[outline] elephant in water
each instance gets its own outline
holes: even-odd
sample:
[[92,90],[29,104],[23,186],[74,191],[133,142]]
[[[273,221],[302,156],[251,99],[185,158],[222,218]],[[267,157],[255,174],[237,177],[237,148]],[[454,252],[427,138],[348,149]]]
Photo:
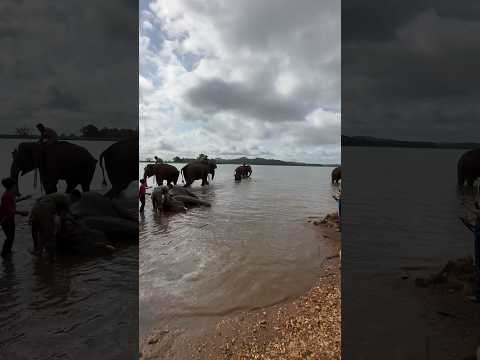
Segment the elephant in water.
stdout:
[[13,160],[10,171],[10,176],[17,181],[17,196],[20,196],[20,191],[18,185],[18,177],[30,172],[38,168],[41,182],[47,194],[57,192],[57,184],[59,180],[65,180],[67,184],[66,192],[70,192],[80,184],[83,191],[89,191],[91,182],[95,171],[97,160],[84,148],[78,145],[63,141],[58,141],[54,143],[46,146],[42,150],[42,145],[37,142],[24,142],[19,144],[17,149],[12,152]]
[[170,189],[166,186],[161,186],[154,189],[151,196],[152,198],[152,203],[154,211],[157,211],[162,209],[171,212],[179,212],[186,211],[189,206],[196,206],[201,205],[211,207],[210,203],[203,200],[199,199],[197,195],[185,188],[176,186]]
[[202,180],[202,186],[209,185],[208,180],[207,182],[208,174],[212,174],[212,180],[213,180],[217,166],[215,160],[196,160],[184,166],[181,170],[181,173],[185,183],[184,187],[189,187],[196,180]]
[[331,183],[334,184],[338,184],[341,179],[342,175],[341,174],[341,167],[337,167],[332,171],[331,176]]
[[473,186],[476,179],[480,177],[480,149],[475,149],[465,152],[460,158],[457,164],[457,182],[459,187],[464,186],[465,182],[467,182],[468,186]]
[[[106,235],[109,240],[127,240],[136,241],[138,238],[138,215],[134,216],[125,206],[119,206],[117,202],[99,193],[91,191],[82,194],[82,198],[77,203],[73,204],[71,210],[74,215],[79,218],[78,222],[90,229],[102,231]],[[132,204],[136,209],[137,203],[136,199]]]
[[106,187],[105,173],[104,171],[103,160],[104,162],[106,171],[112,187],[105,195],[110,198],[118,196],[132,181],[137,180],[138,174],[138,137],[134,137],[116,142],[103,151],[100,156],[99,161],[103,176],[103,183]]
[[252,173],[252,169],[250,165],[248,165],[244,164],[236,168],[234,174],[235,180],[241,180],[241,178],[246,178],[250,177]]
[[167,164],[148,164],[144,169],[144,175],[143,177],[146,181],[148,177],[155,176],[157,184],[160,186],[163,185],[163,181],[166,180],[167,182],[167,186],[171,186],[176,185],[178,180],[179,174],[179,170],[174,166]]

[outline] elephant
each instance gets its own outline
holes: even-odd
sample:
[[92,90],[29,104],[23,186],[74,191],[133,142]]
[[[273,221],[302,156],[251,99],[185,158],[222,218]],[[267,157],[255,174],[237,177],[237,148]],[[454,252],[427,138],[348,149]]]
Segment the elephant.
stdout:
[[160,187],[156,187],[152,193],[152,203],[154,211],[159,211],[157,210],[163,209],[174,212],[185,211],[188,206],[192,206],[201,205],[209,207],[212,206],[207,202],[198,198],[198,196],[187,189],[183,187],[176,186],[169,189],[169,188],[165,186]]
[[155,176],[158,185],[163,185],[163,181],[166,180],[167,182],[167,186],[171,187],[177,184],[178,179],[179,175],[179,170],[174,166],[167,164],[148,164],[144,169],[144,175],[143,177],[146,181],[148,177]]
[[12,152],[13,160],[10,171],[11,177],[17,181],[17,196],[21,196],[18,184],[18,177],[38,168],[40,175],[40,179],[44,189],[47,194],[57,192],[57,184],[59,180],[65,180],[67,184],[66,192],[69,193],[79,185],[81,185],[83,191],[89,191],[91,182],[95,171],[97,160],[84,148],[78,145],[63,141],[59,141],[43,147],[39,142],[24,142],[19,144],[17,149]]
[[331,176],[331,183],[334,184],[338,184],[341,179],[341,167],[337,167],[332,171]]
[[245,165],[245,164],[236,168],[234,174],[235,180],[240,180],[238,179],[250,177],[252,173],[252,169],[250,165]]
[[137,180],[138,174],[138,137],[121,140],[111,145],[101,153],[99,161],[103,177],[103,185],[106,186],[105,174],[104,170],[103,161],[104,161],[106,171],[112,187],[105,195],[110,198],[117,197],[123,190],[127,188],[132,181]]
[[212,180],[213,180],[217,166],[215,160],[197,160],[188,164],[181,169],[182,179],[184,179],[185,184],[184,187],[189,187],[196,180],[202,180],[202,186],[209,185],[208,180],[207,182],[208,174],[212,174]]
[[464,186],[466,181],[468,186],[473,186],[476,179],[480,177],[480,149],[475,149],[466,152],[462,155],[458,161],[457,166],[457,183],[459,187]]

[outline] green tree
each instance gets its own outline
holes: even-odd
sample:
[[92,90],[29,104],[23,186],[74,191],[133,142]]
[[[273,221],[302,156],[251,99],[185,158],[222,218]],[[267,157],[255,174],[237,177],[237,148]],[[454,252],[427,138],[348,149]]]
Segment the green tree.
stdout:
[[177,163],[181,162],[181,158],[177,156],[173,157],[172,161],[175,163]]
[[208,160],[208,156],[202,153],[198,155],[197,160]]
[[16,128],[16,134],[22,136],[29,136],[30,134],[30,129],[25,126],[21,126],[23,127]]
[[99,131],[97,127],[93,125],[89,124],[89,125],[82,127],[81,130],[80,130],[83,137],[98,137],[99,135]]

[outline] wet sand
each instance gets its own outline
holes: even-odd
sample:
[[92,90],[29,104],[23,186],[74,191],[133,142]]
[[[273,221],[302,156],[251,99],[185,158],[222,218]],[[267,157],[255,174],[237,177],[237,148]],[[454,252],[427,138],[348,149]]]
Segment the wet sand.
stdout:
[[318,240],[328,243],[329,253],[322,265],[322,271],[314,287],[303,296],[268,307],[219,318],[213,323],[205,320],[203,327],[194,334],[184,332],[180,329],[161,329],[150,335],[141,345],[141,359],[282,359],[340,359],[340,331],[341,327],[340,302],[340,234],[335,216],[328,216],[326,222],[319,219],[310,219],[308,226],[315,227]]
[[427,320],[430,328],[430,343],[426,344],[429,354],[432,358],[437,358],[437,352],[444,359],[466,359],[476,360],[476,351],[480,344],[480,304],[472,302],[468,297],[472,295],[473,285],[473,263],[471,258],[453,260],[446,267],[454,267],[451,271],[446,268],[439,270],[427,283],[424,279],[431,277],[419,276],[415,277],[415,283],[411,277],[409,284],[413,289],[415,296],[423,303],[423,312],[421,316]]

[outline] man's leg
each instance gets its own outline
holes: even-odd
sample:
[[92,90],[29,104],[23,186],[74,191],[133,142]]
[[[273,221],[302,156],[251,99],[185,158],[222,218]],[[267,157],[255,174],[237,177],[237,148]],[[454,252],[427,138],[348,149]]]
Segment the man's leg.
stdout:
[[15,232],[15,224],[14,219],[5,219],[3,223],[2,224],[2,228],[6,236],[2,250],[1,255],[2,256],[6,256],[10,254],[11,252],[14,240]]

